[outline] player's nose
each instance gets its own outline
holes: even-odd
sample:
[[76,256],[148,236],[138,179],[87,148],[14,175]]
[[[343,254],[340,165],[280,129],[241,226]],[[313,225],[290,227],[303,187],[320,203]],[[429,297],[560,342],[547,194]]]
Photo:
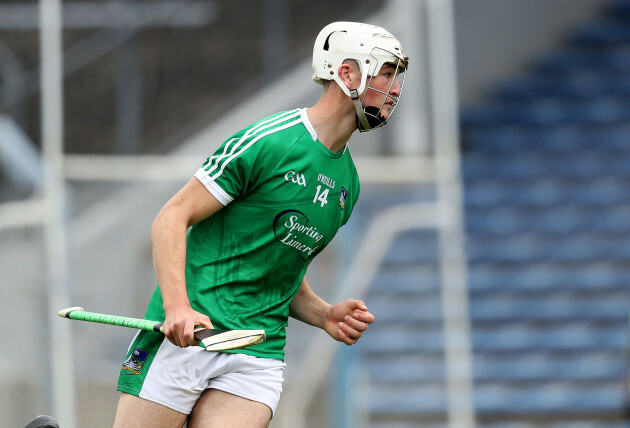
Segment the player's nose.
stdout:
[[400,97],[401,87],[398,77],[397,76],[394,80],[392,87],[390,91],[390,95],[397,97]]

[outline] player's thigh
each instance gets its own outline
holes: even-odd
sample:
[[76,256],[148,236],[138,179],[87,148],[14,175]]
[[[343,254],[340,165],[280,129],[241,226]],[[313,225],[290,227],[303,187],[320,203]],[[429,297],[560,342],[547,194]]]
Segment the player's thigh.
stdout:
[[216,389],[207,389],[201,396],[192,411],[188,421],[188,428],[263,428],[268,426],[272,416],[272,411],[267,405],[238,396]]
[[186,420],[187,415],[181,413],[157,403],[137,397],[133,395],[122,393],[119,401],[114,423],[114,428],[144,428],[148,427],[157,428],[181,428]]

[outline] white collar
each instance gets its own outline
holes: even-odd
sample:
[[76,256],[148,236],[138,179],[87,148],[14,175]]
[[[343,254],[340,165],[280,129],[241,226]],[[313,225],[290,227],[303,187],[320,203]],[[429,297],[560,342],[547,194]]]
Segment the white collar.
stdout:
[[306,108],[302,108],[301,110],[300,108],[301,117],[305,127],[306,127],[310,134],[313,140],[313,141],[317,141],[317,134],[310,121],[307,113],[307,109]]
[[[305,127],[306,127],[310,134],[313,140],[313,141],[317,141],[317,133],[311,123],[307,113],[307,108],[302,108],[298,110],[300,110],[301,118]],[[345,153],[348,148],[348,144],[346,144],[343,149],[343,153]]]

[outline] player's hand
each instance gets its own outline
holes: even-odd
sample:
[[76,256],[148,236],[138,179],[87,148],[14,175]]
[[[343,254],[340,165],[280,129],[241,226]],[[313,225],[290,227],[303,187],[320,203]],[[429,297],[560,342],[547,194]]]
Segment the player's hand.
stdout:
[[163,329],[165,335],[170,342],[177,346],[184,348],[190,346],[195,346],[199,344],[194,337],[194,327],[199,326],[207,328],[214,328],[208,316],[198,312],[187,306],[178,306],[170,309],[166,314]]
[[359,300],[348,300],[332,306],[325,324],[325,329],[329,335],[335,339],[348,345],[352,345],[356,343],[374,320],[374,316],[369,312],[364,302]]

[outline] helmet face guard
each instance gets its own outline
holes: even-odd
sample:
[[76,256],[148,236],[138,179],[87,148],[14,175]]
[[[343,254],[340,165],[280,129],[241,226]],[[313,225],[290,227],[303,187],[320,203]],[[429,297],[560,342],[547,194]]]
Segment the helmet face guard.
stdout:
[[[398,59],[392,65],[394,69],[393,75],[389,84],[385,91],[376,88],[372,86],[372,81],[375,76],[370,76],[366,83],[366,87],[361,98],[358,90],[350,90],[350,96],[353,101],[357,113],[356,117],[357,127],[360,132],[366,132],[384,126],[393,114],[398,104],[404,84],[405,76],[404,72],[407,66],[407,61]],[[364,103],[369,91],[377,92],[383,96],[383,102],[378,106],[365,106]],[[402,73],[402,79],[399,83],[400,89],[397,96],[391,94],[392,88]],[[382,114],[383,109],[389,100],[391,100],[390,106],[386,119]]]
[[[338,22],[327,25],[319,34],[315,42],[313,54],[313,80],[321,85],[326,80],[334,80],[338,85],[353,101],[357,114],[357,127],[362,133],[385,125],[395,109],[404,83],[404,73],[400,86],[400,91],[397,96],[392,95],[391,91],[400,74],[407,70],[408,58],[404,56],[402,47],[397,39],[390,33],[383,28],[367,24],[348,22]],[[361,73],[361,81],[359,87],[355,89],[348,89],[337,73],[339,68],[347,59],[355,60],[358,65]],[[373,86],[372,81],[386,63],[394,68],[394,75],[386,92]],[[383,101],[380,106],[363,106],[369,91],[375,91],[383,95]],[[390,106],[386,119],[382,114],[386,104]]]

